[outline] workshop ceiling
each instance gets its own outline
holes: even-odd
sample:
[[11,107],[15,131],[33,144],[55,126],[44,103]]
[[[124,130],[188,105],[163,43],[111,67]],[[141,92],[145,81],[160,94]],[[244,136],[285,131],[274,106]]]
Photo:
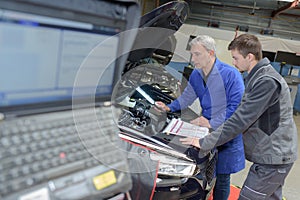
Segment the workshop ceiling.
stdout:
[[[250,33],[256,33],[297,40],[300,40],[300,0],[287,0],[285,1],[271,0],[196,0],[184,0],[189,4],[190,10],[190,14],[185,24],[193,24],[203,26],[208,26],[221,29],[230,30],[235,30],[239,27],[239,30],[248,31]],[[171,0],[141,0],[143,7],[143,13],[147,12],[147,5],[151,2],[154,7],[161,5],[170,1]]]

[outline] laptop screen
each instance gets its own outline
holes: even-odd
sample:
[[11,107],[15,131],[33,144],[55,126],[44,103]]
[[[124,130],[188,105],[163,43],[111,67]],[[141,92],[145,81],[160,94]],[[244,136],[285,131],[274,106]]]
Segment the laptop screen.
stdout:
[[[114,85],[114,76],[119,39],[117,34],[121,29],[107,25],[96,25],[92,23],[58,18],[23,12],[4,9],[0,9],[0,107],[0,111],[6,110],[23,109],[27,106],[31,107],[50,105],[52,103],[57,107],[60,103],[69,104],[74,99],[81,99],[93,95],[97,99],[109,99]],[[96,86],[94,81],[97,80]]]

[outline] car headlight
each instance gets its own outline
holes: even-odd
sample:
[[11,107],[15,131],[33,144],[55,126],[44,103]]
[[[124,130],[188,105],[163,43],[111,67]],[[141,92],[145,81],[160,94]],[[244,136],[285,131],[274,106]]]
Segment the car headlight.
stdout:
[[158,175],[164,175],[182,177],[190,177],[195,174],[196,166],[196,164],[190,161],[187,161],[179,158],[173,157],[164,154],[154,153],[156,152],[151,152],[150,155],[151,160],[158,161],[159,163]]

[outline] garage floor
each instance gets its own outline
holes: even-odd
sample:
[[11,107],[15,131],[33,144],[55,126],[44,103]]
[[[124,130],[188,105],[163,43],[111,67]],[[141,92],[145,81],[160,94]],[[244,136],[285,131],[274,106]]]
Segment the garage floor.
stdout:
[[[294,116],[295,122],[297,126],[298,130],[298,158],[293,167],[286,180],[283,190],[283,196],[288,200],[292,200],[299,199],[300,195],[300,176],[299,178],[300,170],[300,133],[299,135],[300,129],[300,116],[299,114],[296,116]],[[249,162],[246,163],[246,168],[242,171],[232,175],[231,183],[234,185],[241,187],[247,175],[251,163]]]

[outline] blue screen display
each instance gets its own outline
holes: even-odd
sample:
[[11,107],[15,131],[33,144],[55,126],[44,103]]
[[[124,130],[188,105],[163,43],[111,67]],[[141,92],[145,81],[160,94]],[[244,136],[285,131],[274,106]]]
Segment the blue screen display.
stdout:
[[109,95],[112,93],[115,64],[119,40],[117,36],[118,30],[108,27],[94,27],[92,24],[67,20],[5,10],[1,10],[2,14],[0,22],[0,107],[31,104],[45,102],[54,102],[60,100],[68,100],[74,98],[80,98],[93,95],[96,97]]

